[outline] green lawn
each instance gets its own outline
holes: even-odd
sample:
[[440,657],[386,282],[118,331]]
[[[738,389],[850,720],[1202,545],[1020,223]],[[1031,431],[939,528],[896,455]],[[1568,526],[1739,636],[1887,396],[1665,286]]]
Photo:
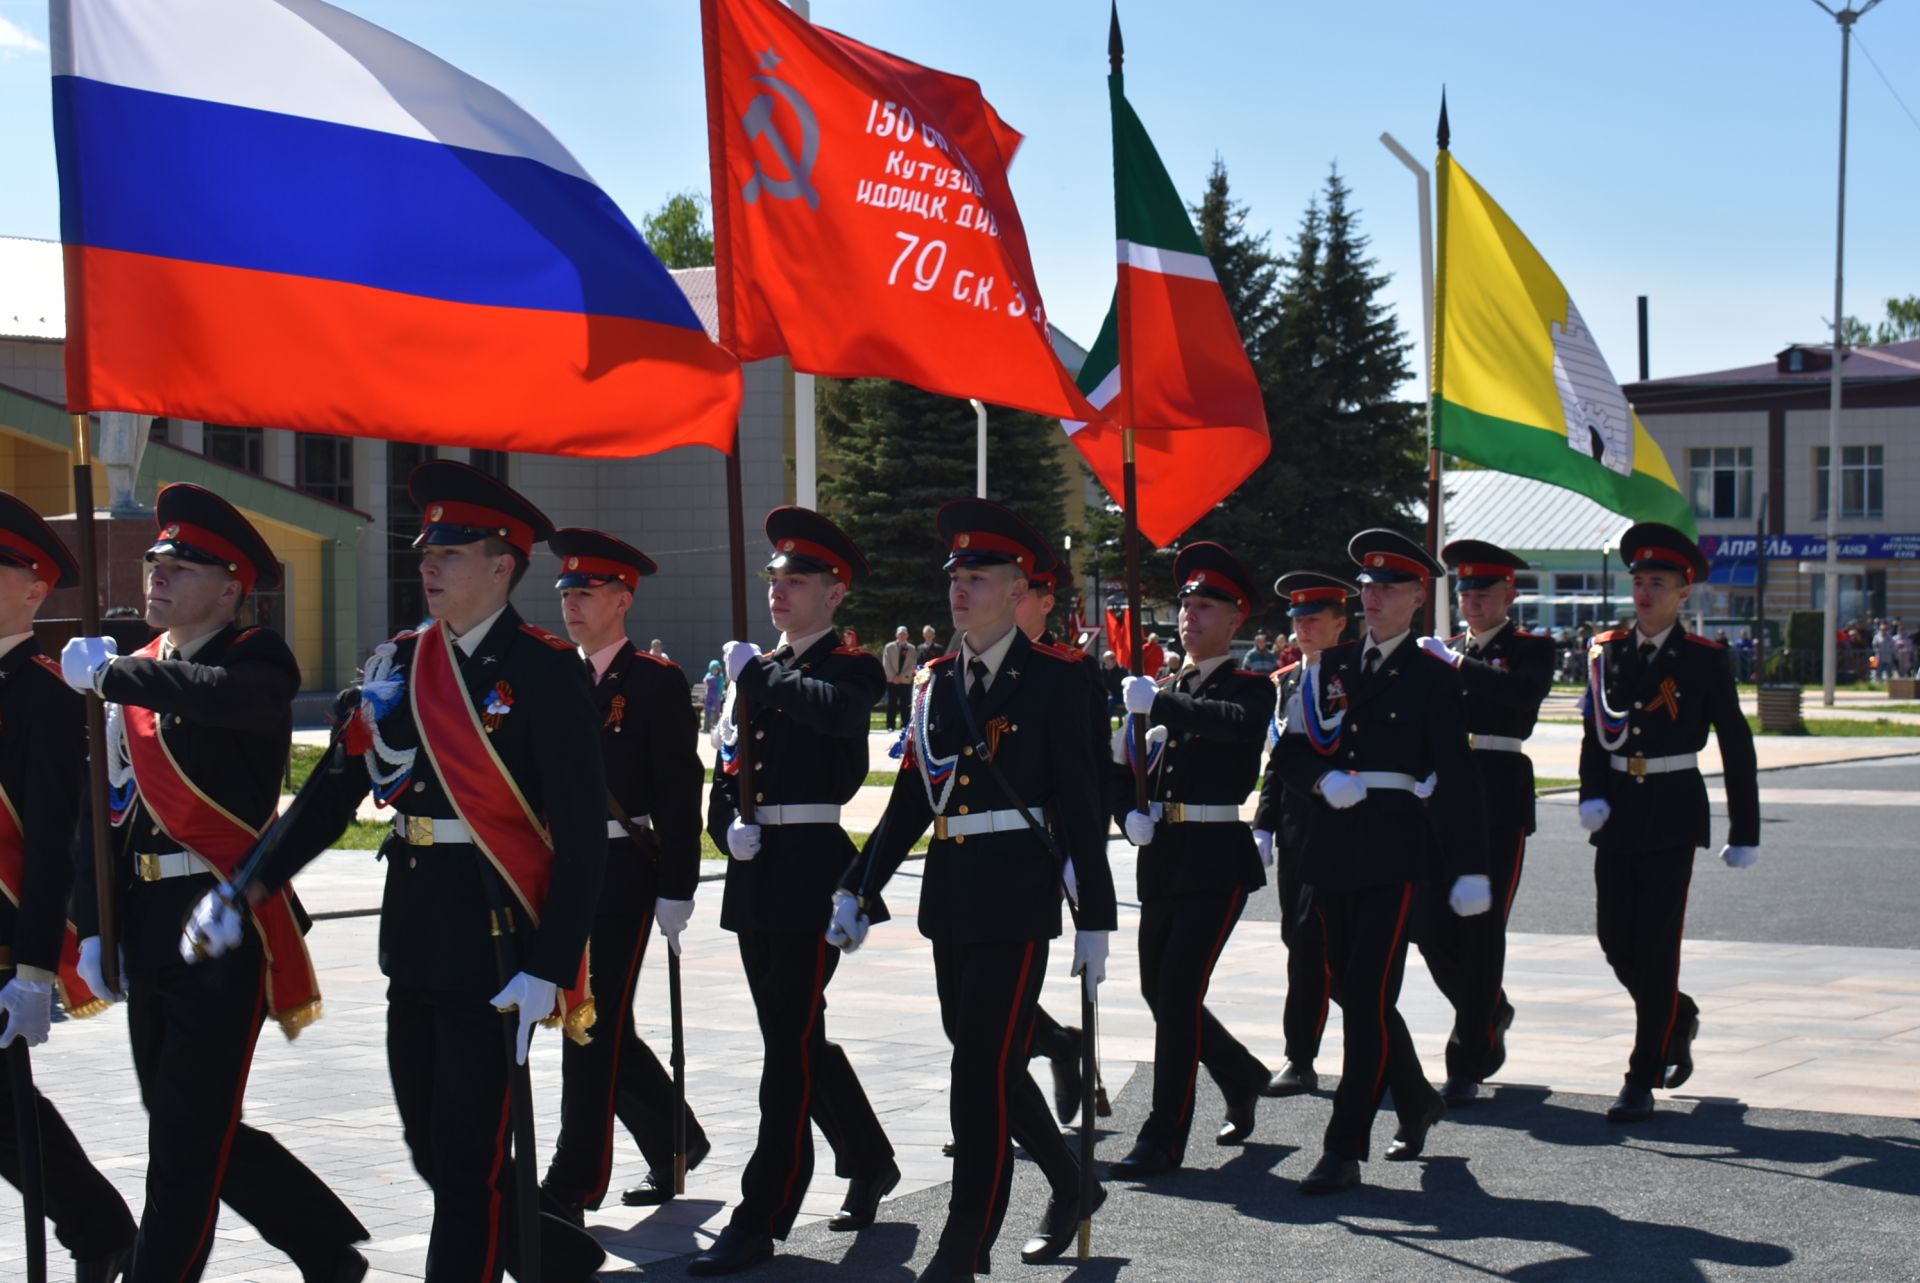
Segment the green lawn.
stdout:
[[357,819],[350,822],[346,832],[332,845],[336,848],[345,849],[376,850],[393,831],[392,821],[370,821]]
[[1536,777],[1536,792],[1540,791],[1577,786],[1580,781],[1576,778],[1550,777]]
[[[1884,718],[1864,719],[1815,717],[1805,719],[1803,734],[1816,737],[1920,737],[1920,726],[1907,723],[1894,722]],[[1777,734],[1761,731],[1757,716],[1750,716],[1746,719],[1755,734]]]
[[[701,835],[703,861],[725,861],[730,857],[718,847],[704,830]],[[931,831],[912,848],[913,853],[924,853],[928,848],[931,837]],[[863,848],[869,834],[865,833],[848,833],[856,848]]]
[[302,744],[294,744],[291,749],[291,791],[296,792],[303,786],[325,751],[323,746],[317,746]]

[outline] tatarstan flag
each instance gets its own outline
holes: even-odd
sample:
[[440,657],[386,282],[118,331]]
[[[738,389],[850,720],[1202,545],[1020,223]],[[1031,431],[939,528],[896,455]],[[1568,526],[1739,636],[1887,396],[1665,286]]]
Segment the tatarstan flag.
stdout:
[[1262,396],[1236,323],[1200,238],[1146,131],[1124,96],[1123,78],[1117,71],[1109,77],[1115,170],[1118,279],[1116,295],[1077,382],[1106,420],[1065,424],[1068,435],[1112,496],[1123,495],[1123,422],[1135,427],[1139,530],[1157,545],[1169,545],[1241,484],[1269,454],[1270,441]]
[[1536,478],[1580,493],[1633,520],[1663,522],[1695,535],[1695,517],[1657,443],[1634,414],[1565,287],[1514,222],[1444,149],[1438,156],[1440,244],[1436,284],[1438,322],[1434,345],[1434,428],[1437,448],[1493,469]]

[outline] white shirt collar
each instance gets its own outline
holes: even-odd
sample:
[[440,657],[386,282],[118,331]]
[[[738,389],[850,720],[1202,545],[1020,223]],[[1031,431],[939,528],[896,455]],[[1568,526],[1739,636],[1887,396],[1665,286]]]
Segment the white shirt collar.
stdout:
[[1663,647],[1674,629],[1675,624],[1670,624],[1659,633],[1650,637],[1640,633],[1637,624],[1634,633],[1634,647],[1636,651],[1650,642],[1657,650]]
[[960,660],[963,670],[968,672],[969,686],[971,682],[971,661],[977,658],[985,664],[987,669],[986,681],[989,686],[998,673],[1013,644],[1014,635],[1018,632],[1017,627],[1010,627],[1004,635],[984,652],[974,652],[970,636],[963,645]]
[[1468,646],[1476,648],[1483,648],[1499,635],[1511,622],[1510,618],[1502,620],[1500,624],[1484,633],[1475,632],[1470,626],[1468,632]]
[[0,659],[2,659],[23,642],[33,637],[34,633],[30,630],[0,638]]
[[783,632],[780,645],[792,646],[792,657],[788,662],[788,667],[834,629],[830,626],[796,638],[791,638]]
[[[193,657],[214,636],[225,629],[226,624],[221,624],[213,629],[193,637],[184,644],[175,648],[173,658],[183,661],[190,661]],[[162,646],[172,646],[169,641]]]
[[1384,641],[1375,640],[1370,631],[1362,641],[1363,666],[1367,648],[1377,648],[1380,652],[1380,662],[1383,666],[1386,661],[1411,634],[1410,628]]
[[619,636],[612,642],[589,655],[583,648],[579,648],[581,653],[593,666],[596,681],[603,678],[613,659],[627,640],[624,636]]
[[1232,657],[1230,653],[1199,661],[1189,661],[1199,674],[1198,686],[1204,686],[1206,682],[1217,669],[1231,661]]
[[507,605],[503,606],[484,619],[465,634],[454,638],[454,642],[466,657],[473,655],[482,643],[493,625],[505,611]]

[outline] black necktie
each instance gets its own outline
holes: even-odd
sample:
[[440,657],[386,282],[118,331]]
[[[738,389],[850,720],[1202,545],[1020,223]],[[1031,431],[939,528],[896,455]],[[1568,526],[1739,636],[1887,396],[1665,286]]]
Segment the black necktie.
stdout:
[[582,661],[587,678],[591,687],[597,685],[598,674],[591,658],[583,656]]
[[970,683],[967,695],[968,706],[977,725],[984,717],[986,705],[987,693],[988,668],[984,661],[976,657],[969,661],[968,668]]
[[1368,648],[1365,653],[1363,667],[1363,675],[1369,677],[1375,674],[1382,660],[1382,651],[1376,646]]
[[1643,641],[1639,647],[1639,660],[1643,670],[1650,670],[1654,658],[1657,652],[1657,648],[1651,641]]
[[792,646],[783,644],[774,651],[770,657],[773,661],[784,666],[792,659],[795,653]]

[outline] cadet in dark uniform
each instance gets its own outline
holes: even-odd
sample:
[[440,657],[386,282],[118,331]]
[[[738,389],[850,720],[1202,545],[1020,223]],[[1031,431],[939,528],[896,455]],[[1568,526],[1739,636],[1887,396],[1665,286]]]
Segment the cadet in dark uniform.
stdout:
[[[146,622],[165,631],[133,656],[116,657],[112,639],[78,637],[62,651],[63,675],[76,690],[97,690],[109,703],[110,770],[116,789],[115,875],[133,1062],[150,1122],[145,1203],[129,1278],[137,1281],[197,1279],[206,1265],[221,1200],[294,1261],[307,1280],[358,1280],[368,1266],[352,1245],[368,1232],[317,1176],[270,1136],[241,1122],[241,1103],[258,1033],[269,1015],[292,1037],[320,1014],[320,995],[302,937],[305,917],[287,896],[266,905],[254,929],[235,937],[235,959],[218,970],[189,967],[178,952],[180,926],[197,901],[236,869],[277,809],[291,733],[291,702],[301,682],[295,658],[277,632],[234,622],[248,592],[280,585],[280,563],[255,529],[223,499],[193,485],[171,485],[156,498],[159,539],[146,554]],[[83,974],[98,982],[98,903],[92,859],[82,859],[73,907],[82,943]]]
[[1717,737],[1729,812],[1729,834],[1720,856],[1729,867],[1743,869],[1757,861],[1760,823],[1755,751],[1722,645],[1689,632],[1678,618],[1695,582],[1708,574],[1708,563],[1692,541],[1670,526],[1642,522],[1623,534],[1620,546],[1632,575],[1636,627],[1598,635],[1589,650],[1580,769],[1580,819],[1596,849],[1597,936],[1609,964],[1635,1001],[1635,1038],[1622,1091],[1607,1112],[1610,1122],[1638,1122],[1653,1113],[1653,1088],[1678,1088],[1693,1072],[1691,1046],[1699,1028],[1698,1006],[1678,985],[1684,915],[1696,849],[1710,845],[1709,797],[1696,762],[1710,728]]
[[[943,506],[936,521],[949,549],[949,605],[964,644],[917,671],[907,753],[882,818],[836,900],[832,936],[857,940],[888,913],[878,894],[930,823],[935,830],[925,865],[917,923],[931,943],[943,1025],[953,1047],[950,1108],[955,1150],[951,1200],[937,1251],[923,1279],[966,1279],[984,1270],[1006,1209],[1012,1174],[1009,1140],[1019,1116],[1022,1136],[1058,1135],[1023,1056],[1052,938],[1060,933],[1062,857],[1072,861],[1079,893],[1072,973],[1099,982],[1116,913],[1084,681],[1067,652],[1032,643],[1016,625],[1015,610],[1039,561],[1039,539],[1027,524],[994,503],[963,499]],[[1074,1163],[1070,1185],[1055,1177],[1040,1236],[1075,1216],[1079,1167]]]
[[[592,1041],[563,1043],[561,1128],[543,1186],[549,1210],[579,1225],[584,1207],[600,1207],[612,1167],[615,1117],[626,1126],[651,1168],[645,1183],[622,1196],[626,1206],[659,1204],[673,1197],[673,1081],[636,1029],[632,1010],[638,975],[654,921],[677,953],[680,933],[690,918],[699,875],[702,766],[696,751],[697,717],[688,699],[689,683],[676,663],[636,649],[625,629],[639,581],[658,569],[649,557],[612,536],[586,529],[563,529],[546,541],[562,563],[558,581],[564,625],[586,664],[600,718],[600,740],[609,790],[627,822],[608,817],[606,863],[590,948],[596,1024]],[[686,1121],[689,1167],[696,1166],[711,1147],[689,1108]]]
[[1348,625],[1349,599],[1359,591],[1341,579],[1311,571],[1294,571],[1275,580],[1274,592],[1286,601],[1301,659],[1276,670],[1270,678],[1274,691],[1270,752],[1254,823],[1254,840],[1269,867],[1277,860],[1277,883],[1282,939],[1287,951],[1287,992],[1283,1012],[1285,1066],[1270,1079],[1265,1095],[1286,1096],[1317,1091],[1320,1082],[1314,1065],[1327,1018],[1331,983],[1324,931],[1301,873],[1305,850],[1318,801],[1311,793],[1288,787],[1276,762],[1283,733],[1304,734],[1297,698],[1305,671],[1326,648],[1338,644]]
[[1421,900],[1416,938],[1434,981],[1455,1008],[1456,1018],[1446,1049],[1447,1076],[1440,1092],[1451,1108],[1469,1104],[1477,1097],[1479,1082],[1494,1075],[1506,1061],[1505,1036],[1515,1013],[1502,988],[1507,922],[1521,875],[1527,837],[1535,827],[1534,770],[1524,747],[1552,685],[1556,653],[1551,637],[1524,631],[1508,618],[1517,573],[1528,568],[1525,560],[1485,541],[1461,540],[1443,547],[1442,558],[1451,571],[1468,631],[1448,641],[1421,637],[1421,648],[1458,669],[1464,686],[1466,724],[1486,803],[1491,913],[1463,919],[1448,909],[1444,873],[1429,883]]
[[1414,790],[1424,778],[1435,776],[1430,819],[1440,842],[1439,859],[1452,879],[1453,911],[1467,917],[1490,908],[1482,797],[1466,739],[1459,674],[1415,645],[1410,626],[1441,566],[1420,546],[1389,530],[1367,530],[1350,541],[1368,629],[1360,640],[1326,649],[1302,679],[1300,734],[1284,734],[1276,760],[1288,787],[1320,799],[1308,835],[1303,871],[1325,930],[1336,998],[1343,1009],[1344,1064],[1320,1160],[1299,1187],[1304,1194],[1328,1194],[1360,1183],[1359,1162],[1369,1155],[1371,1124],[1389,1086],[1400,1125],[1387,1159],[1416,1159],[1446,1106],[1426,1079],[1397,1005],[1416,886],[1429,876],[1428,810]]
[[1150,813],[1133,809],[1132,770],[1115,790],[1126,799],[1121,819],[1129,840],[1140,848],[1137,875],[1141,912],[1139,945],[1142,991],[1156,1022],[1152,1108],[1130,1153],[1108,1170],[1117,1179],[1144,1179],[1179,1169],[1192,1122],[1198,1068],[1205,1066],[1226,1099],[1226,1118],[1215,1143],[1238,1144],[1253,1131],[1255,1107],[1272,1074],[1203,1004],[1212,973],[1251,892],[1265,884],[1263,865],[1240,806],[1255,787],[1270,719],[1272,686],[1266,677],[1233,669],[1230,645],[1258,599],[1252,576],[1234,554],[1218,544],[1203,542],[1183,546],[1175,561],[1183,667],[1163,683],[1130,676],[1122,686],[1127,711],[1165,729],[1164,744],[1148,764]]
[[[692,1275],[736,1273],[768,1259],[791,1230],[813,1170],[812,1122],[818,1124],[834,1152],[837,1174],[850,1182],[844,1207],[829,1227],[853,1231],[871,1225],[879,1202],[900,1180],[894,1152],[845,1053],[824,1030],[825,992],[842,954],[821,937],[839,879],[856,852],[840,823],[840,807],[855,797],[867,774],[869,714],[886,684],[879,661],[856,646],[843,646],[832,617],[846,593],[869,573],[859,549],[830,520],[804,508],[782,507],[768,514],[765,530],[774,550],[767,567],[769,611],[782,643],[768,656],[742,639],[723,648],[734,702],[718,727],[724,765],[714,776],[707,823],[715,841],[729,851],[720,925],[735,934],[764,1042],[757,1143],[742,1176],[742,1198],[715,1244],[688,1265]],[[748,744],[754,793],[750,818],[739,807],[739,745]],[[738,701],[747,701],[748,715],[737,719]]]
[[[507,598],[528,567],[531,548],[553,531],[546,517],[506,485],[461,463],[434,460],[413,469],[408,490],[423,514],[421,571],[431,622],[377,647],[347,705],[344,750],[316,769],[294,820],[246,893],[253,904],[337,840],[369,791],[396,811],[395,830],[379,851],[387,865],[378,955],[388,986],[387,1053],[408,1153],[434,1195],[426,1279],[486,1283],[517,1262],[515,1165],[537,1157],[509,1154],[512,1067],[502,1050],[502,1011],[518,1011],[520,1064],[535,1023],[556,1018],[576,1040],[592,1022],[584,955],[608,849],[605,776],[591,691],[573,645],[523,621]],[[588,1235],[551,1216],[541,1217],[543,1266],[548,1281],[589,1278],[605,1254]],[[216,891],[196,909],[180,947],[221,954],[233,934],[234,912]],[[515,970],[504,986],[496,940],[503,940]],[[227,965],[202,965],[196,974],[221,976]]]
[[[86,787],[86,750],[82,703],[61,681],[60,666],[42,654],[32,628],[35,616],[50,592],[78,581],[77,564],[63,543],[32,509],[12,495],[0,491],[0,978],[1,1049],[20,1039],[29,1048],[46,1043],[56,987],[69,1016],[93,1015],[108,1006],[108,997],[93,992],[77,974],[77,940],[66,918],[73,875],[72,842]],[[108,1283],[123,1268],[137,1229],[125,1203],[112,1184],[95,1169],[54,1105],[36,1093],[46,1208],[59,1242],[72,1253],[79,1283]],[[11,1076],[0,1089],[0,1174],[17,1187],[23,1183]]]

